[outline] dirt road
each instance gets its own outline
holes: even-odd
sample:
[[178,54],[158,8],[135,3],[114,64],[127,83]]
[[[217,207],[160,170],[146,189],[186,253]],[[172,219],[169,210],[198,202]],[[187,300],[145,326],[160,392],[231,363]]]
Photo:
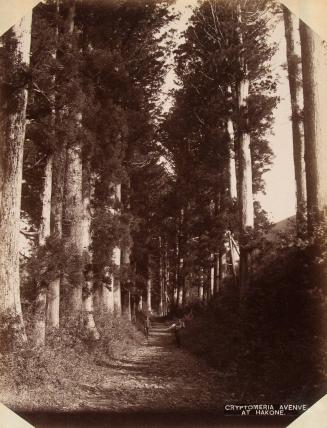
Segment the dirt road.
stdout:
[[94,390],[85,403],[84,408],[88,410],[96,409],[113,411],[122,410],[142,410],[146,409],[157,410],[173,409],[178,410],[198,409],[219,410],[227,397],[227,393],[224,392],[221,384],[225,373],[219,373],[186,351],[176,346],[174,335],[168,329],[167,323],[153,323],[150,331],[149,340],[131,354],[128,358],[114,359],[107,365],[110,370],[108,377]]

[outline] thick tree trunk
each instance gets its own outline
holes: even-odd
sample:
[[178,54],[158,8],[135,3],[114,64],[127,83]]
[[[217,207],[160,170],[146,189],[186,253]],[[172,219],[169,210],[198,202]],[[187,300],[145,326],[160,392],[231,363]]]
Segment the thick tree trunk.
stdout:
[[[26,337],[22,315],[20,296],[19,251],[19,238],[21,195],[23,156],[23,149],[25,136],[26,120],[27,91],[24,85],[21,89],[17,89],[15,96],[16,105],[11,105],[13,100],[7,99],[2,92],[0,102],[0,235],[1,239],[0,248],[0,316],[8,320],[8,325],[12,325],[12,331],[8,332],[7,339],[10,343],[4,344],[10,346],[26,341]],[[17,65],[28,66],[31,36],[31,13],[26,16],[4,36],[3,44],[8,50],[14,41],[14,51],[10,52],[12,64],[11,74]]]
[[[59,146],[51,156],[51,184],[50,227],[50,232],[51,236],[61,240],[62,237],[62,219],[63,201],[64,179],[64,172],[66,156],[64,146]],[[60,277],[61,273],[59,269],[56,273],[56,278],[49,282],[47,286],[46,307],[46,326],[51,329],[59,327],[59,310],[60,288]],[[52,109],[50,123],[54,137],[56,137],[56,132],[55,128],[61,119],[60,113],[56,111],[56,95],[54,91],[50,98],[53,104]],[[57,57],[58,26],[56,26],[54,32],[54,48],[52,54],[54,61]],[[59,11],[59,1],[55,0],[55,13],[57,18]],[[53,75],[52,80],[53,86],[56,81],[56,76]]]
[[300,23],[300,33],[302,56],[303,90],[304,100],[304,121],[305,143],[305,155],[307,190],[308,224],[309,230],[311,233],[315,226],[319,225],[320,221],[326,217],[327,201],[327,183],[326,176],[327,154],[327,131],[326,116],[327,110],[326,55],[326,51],[321,38],[310,29],[302,20]]
[[[67,104],[62,110],[63,121],[67,132],[65,136],[66,156],[65,185],[63,211],[63,222],[62,233],[65,246],[65,252],[70,259],[63,276],[64,285],[63,289],[64,295],[61,300],[64,304],[65,314],[74,320],[80,315],[82,308],[82,290],[84,281],[82,256],[83,254],[83,247],[81,238],[83,231],[83,213],[82,190],[82,138],[81,133],[82,123],[82,114],[76,106],[78,95],[77,89],[72,99],[67,99]],[[69,0],[64,5],[64,9],[65,19],[63,31],[68,42],[64,60],[68,62],[73,67],[74,20],[75,18],[75,0]]]
[[85,283],[83,293],[83,302],[84,320],[84,324],[87,335],[94,340],[99,340],[100,336],[95,324],[94,317],[94,304],[93,277],[89,277],[85,279]]
[[[50,235],[51,202],[52,174],[53,156],[49,155],[47,158],[44,174],[44,184],[42,198],[42,210],[39,234],[39,246],[45,245],[46,240]],[[35,303],[34,324],[34,341],[37,346],[42,346],[45,344],[46,328],[46,316],[47,294],[47,284],[38,284],[37,295]]]
[[[112,314],[114,311],[114,304],[113,285],[111,281],[110,285],[107,281],[102,283],[101,298],[102,303],[102,307],[105,313],[111,312]],[[110,274],[110,278],[112,282],[112,277]]]
[[67,314],[75,318],[82,309],[82,290],[84,281],[82,257],[83,255],[83,240],[81,239],[83,232],[83,217],[82,184],[82,151],[81,142],[78,133],[81,127],[81,114],[73,115],[75,118],[75,124],[76,140],[70,143],[67,149],[66,160],[65,185],[63,223],[63,235],[66,251],[72,258],[69,268],[69,272],[65,272],[66,291],[65,302]]
[[246,247],[247,241],[248,229],[252,229],[254,225],[254,213],[252,183],[252,164],[250,144],[250,136],[248,128],[248,101],[250,82],[247,76],[247,68],[244,56],[242,52],[243,42],[243,36],[241,27],[242,23],[242,12],[239,4],[237,8],[238,26],[237,30],[240,47],[240,53],[239,64],[243,77],[237,84],[239,115],[239,145],[238,150],[239,172],[238,176],[239,180],[239,193],[238,197],[240,214],[241,243],[240,260],[240,294],[242,299],[247,291],[249,279],[249,252]]
[[91,209],[91,200],[94,186],[92,182],[90,160],[85,160],[83,164],[83,209],[84,213],[82,234],[81,239],[82,239],[84,262],[85,266],[84,275],[83,304],[84,325],[87,335],[96,341],[100,337],[94,321],[94,284],[93,261],[93,255],[91,251],[91,220],[92,216]]
[[301,82],[301,75],[300,58],[297,54],[295,45],[297,40],[295,32],[298,30],[299,20],[283,5],[284,22],[287,52],[288,74],[289,83],[292,114],[293,150],[294,166],[296,186],[297,213],[296,217],[298,234],[302,235],[306,228],[306,185],[305,172],[304,149],[304,134],[302,112],[303,96]]
[[[232,109],[230,106],[227,122],[227,130],[229,138],[229,145],[228,149],[229,153],[228,160],[228,169],[227,167],[228,175],[228,194],[231,199],[237,198],[237,184],[236,175],[235,152],[235,137],[234,126],[232,116]],[[228,86],[227,94],[230,105],[232,101],[232,90],[231,86]]]
[[[51,207],[51,236],[61,241],[62,235],[62,227],[63,207],[64,189],[66,154],[66,149],[64,145],[61,145],[55,152],[53,156],[53,169],[52,184]],[[60,295],[61,272],[58,268],[55,277],[48,285],[47,300],[47,327],[51,329],[54,328],[59,328]]]
[[[242,233],[245,232],[247,227],[253,228],[254,222],[253,194],[252,189],[252,166],[250,144],[250,134],[244,129],[240,131],[239,152],[239,157],[240,169],[239,173],[240,181],[240,196],[239,196]],[[247,100],[249,93],[249,81],[245,79],[239,83],[239,103],[240,109],[243,114],[246,114],[247,108]]]

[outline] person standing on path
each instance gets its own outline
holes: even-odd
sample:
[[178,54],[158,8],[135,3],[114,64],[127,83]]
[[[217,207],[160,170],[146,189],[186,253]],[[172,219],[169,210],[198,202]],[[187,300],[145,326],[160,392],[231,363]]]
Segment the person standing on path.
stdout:
[[181,343],[180,332],[182,328],[185,328],[185,323],[183,319],[178,319],[177,321],[170,326],[167,330],[168,331],[173,331],[174,333],[177,347],[181,347]]
[[145,335],[148,342],[149,339],[149,330],[151,326],[151,323],[149,315],[147,315],[145,319],[144,325]]

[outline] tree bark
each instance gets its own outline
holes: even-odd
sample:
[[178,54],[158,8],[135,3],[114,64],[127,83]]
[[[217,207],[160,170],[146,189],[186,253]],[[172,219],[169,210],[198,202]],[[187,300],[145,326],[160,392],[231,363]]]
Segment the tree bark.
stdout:
[[[120,315],[122,311],[121,298],[121,285],[120,280],[118,276],[112,275],[113,292],[114,304],[114,310]],[[115,246],[113,250],[113,254],[112,258],[114,266],[115,266],[115,270],[119,271],[120,267],[121,259],[121,250],[119,246]],[[114,187],[114,197],[117,202],[121,203],[121,184],[115,184]],[[112,210],[113,213],[116,213],[116,210]]]
[[[51,156],[51,195],[50,218],[50,235],[61,241],[62,235],[62,223],[63,201],[64,179],[64,170],[66,158],[65,153],[65,148],[60,144]],[[59,268],[55,274],[56,278],[49,282],[47,289],[46,304],[46,325],[48,329],[59,328],[59,309],[60,287],[60,279],[61,273]],[[56,95],[54,91],[50,97],[53,104],[52,107],[50,125],[55,138],[56,138],[56,124],[60,125],[61,116],[56,107]],[[56,60],[57,56],[58,26],[56,25],[54,32],[54,48],[52,54],[52,58]],[[57,18],[59,11],[59,0],[55,1],[55,13]],[[55,73],[52,78],[53,86],[56,81]]]
[[228,194],[231,199],[237,198],[237,184],[236,176],[235,153],[235,138],[234,125],[232,117],[232,109],[231,105],[232,101],[232,90],[231,86],[228,86],[227,93],[228,101],[230,105],[227,122],[227,130],[229,138],[228,157]]
[[219,251],[218,262],[218,267],[219,287],[219,291],[222,290],[223,286],[224,286],[224,282],[226,275],[227,266],[226,259],[226,251],[224,246],[223,245]]
[[[44,184],[42,198],[42,210],[39,234],[39,246],[45,245],[47,239],[50,235],[51,202],[52,176],[52,170],[53,158],[51,154],[47,158],[44,174]],[[34,341],[37,346],[42,346],[45,344],[46,330],[46,317],[47,295],[47,284],[38,284],[37,295],[35,303],[34,324]]]
[[321,220],[326,217],[327,199],[327,182],[326,178],[327,152],[327,135],[326,114],[327,110],[326,55],[325,49],[321,38],[308,27],[304,22],[300,21],[300,33],[302,57],[303,88],[304,102],[304,123],[305,145],[305,154],[307,193],[308,225],[309,233],[312,233],[315,227],[319,225]]
[[210,297],[211,299],[214,295],[214,289],[215,273],[214,266],[210,267]]
[[217,255],[216,253],[214,256],[214,295],[217,295],[219,292],[220,287],[219,278],[219,250]]
[[50,237],[50,229],[51,207],[51,191],[52,187],[53,155],[48,155],[44,172],[44,184],[42,198],[41,197],[42,203],[42,210],[40,227],[39,234],[39,246],[45,245],[46,238]]
[[[64,195],[65,168],[66,160],[66,146],[63,144],[58,147],[53,156],[52,194],[51,199],[51,236],[56,239],[61,240],[62,236],[63,201]],[[58,269],[53,280],[48,284],[47,299],[47,327],[51,329],[54,328],[59,328],[60,302],[60,295],[61,271]]]
[[159,240],[159,248],[160,252],[159,257],[159,280],[160,292],[159,309],[159,313],[162,317],[164,314],[164,269],[163,254],[163,250],[162,239],[160,235]]
[[206,300],[205,299],[204,286],[204,269],[202,268],[200,269],[199,286],[199,299],[202,301]]
[[[81,238],[83,231],[83,213],[82,190],[82,138],[81,133],[82,123],[82,114],[77,103],[79,95],[77,88],[72,99],[67,99],[66,104],[62,109],[62,116],[65,127],[64,144],[66,148],[65,186],[64,191],[62,235],[65,247],[65,252],[69,260],[62,278],[64,282],[63,290],[64,294],[62,301],[65,307],[65,314],[74,320],[81,314],[82,306],[82,290],[84,281],[83,270],[83,247]],[[65,18],[63,31],[65,37],[68,42],[64,55],[64,60],[68,62],[73,67],[74,58],[73,54],[75,15],[75,0],[69,0],[64,5],[64,10]]]
[[113,290],[112,275],[107,272],[105,272],[105,278],[106,280],[102,282],[101,296],[102,306],[105,313],[111,312],[112,314],[114,311],[114,299]]
[[248,229],[252,229],[254,225],[254,211],[253,202],[252,179],[252,164],[250,144],[250,134],[248,128],[248,101],[250,82],[248,76],[247,67],[243,51],[242,16],[241,6],[238,3],[237,10],[238,27],[237,25],[238,40],[240,48],[239,66],[243,77],[237,84],[239,115],[239,145],[238,150],[239,172],[238,176],[239,180],[239,202],[241,234],[240,269],[240,294],[242,299],[247,291],[249,279],[249,252],[246,246],[248,238]]
[[[127,317],[130,321],[132,318],[131,297],[131,285],[132,285],[130,281],[129,281],[124,284],[125,288],[124,296],[125,296],[122,307],[122,311]],[[131,248],[130,243],[122,248],[121,255],[121,263],[126,269],[130,269],[130,262]]]
[[139,310],[142,311],[143,309],[143,297],[141,293],[139,300]]
[[[26,122],[27,91],[26,85],[22,84],[15,94],[15,105],[12,105],[13,100],[1,93],[0,97],[0,234],[1,238],[0,249],[0,316],[4,318],[3,322],[8,321],[7,325],[12,326],[12,331],[5,332],[7,337],[9,347],[27,341],[22,314],[20,295],[19,254],[19,236],[23,156]],[[29,64],[29,59],[31,36],[31,22],[32,16],[30,12],[4,36],[4,46],[8,48],[14,40],[15,46],[10,59],[13,68],[8,72],[13,73],[17,64],[27,68]]]
[[304,148],[304,133],[302,113],[303,96],[301,82],[301,77],[300,57],[297,55],[295,47],[296,41],[296,32],[300,21],[283,5],[284,21],[287,53],[288,73],[288,78],[289,82],[292,116],[293,150],[294,167],[296,187],[296,199],[297,203],[296,214],[298,236],[302,235],[306,228],[306,186],[305,171]]
[[75,126],[75,136],[76,140],[70,143],[67,148],[66,159],[65,186],[63,220],[63,236],[65,244],[66,252],[72,258],[69,268],[69,272],[65,271],[66,290],[67,294],[65,300],[67,304],[66,309],[70,316],[76,317],[82,309],[82,290],[84,281],[82,257],[83,255],[83,240],[81,239],[83,232],[83,217],[82,184],[82,145],[78,133],[81,128],[82,114],[72,114],[71,120],[75,119],[75,124],[69,124]]
[[168,244],[167,241],[164,247],[164,315],[168,315],[169,305],[169,299],[170,279],[169,259],[168,254]]
[[152,256],[148,255],[148,265],[147,270],[148,268],[147,277],[146,289],[147,291],[147,301],[146,299],[147,312],[150,313],[152,312],[152,272],[151,261],[151,257]]
[[83,209],[84,213],[83,224],[83,232],[81,238],[82,239],[84,264],[85,265],[84,274],[83,305],[84,325],[87,335],[94,340],[98,340],[100,336],[95,324],[94,317],[94,283],[93,260],[93,255],[91,251],[91,220],[92,216],[91,207],[91,201],[94,185],[92,182],[90,159],[86,159],[83,164]]

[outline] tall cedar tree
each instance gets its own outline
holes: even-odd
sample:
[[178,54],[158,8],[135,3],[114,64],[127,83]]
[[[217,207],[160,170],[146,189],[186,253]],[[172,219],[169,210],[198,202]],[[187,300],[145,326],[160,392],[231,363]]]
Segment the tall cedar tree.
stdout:
[[[197,247],[199,252],[198,260],[207,273],[209,266],[213,263],[211,253],[217,253],[222,244],[216,244],[225,240],[225,231],[230,229],[239,240],[241,229],[241,223],[229,215],[230,210],[235,211],[228,187],[228,169],[230,157],[230,136],[227,125],[230,118],[233,122],[237,144],[245,124],[251,138],[251,150],[253,181],[253,192],[263,190],[262,174],[269,164],[272,153],[265,136],[272,124],[272,111],[278,99],[273,95],[276,85],[269,69],[269,61],[274,52],[274,47],[266,41],[270,30],[267,17],[261,10],[267,5],[262,2],[251,2],[248,6],[253,13],[249,14],[251,21],[242,23],[243,45],[241,47],[237,30],[237,4],[228,2],[203,2],[194,12],[190,26],[186,32],[186,41],[177,51],[177,72],[182,88],[175,94],[175,105],[163,127],[163,143],[171,155],[179,185],[176,190],[179,202],[191,206],[194,199],[195,204],[191,215],[186,215],[190,225],[199,218],[198,228],[202,223],[202,229],[194,230],[188,238],[191,243],[188,248]],[[248,114],[245,119],[237,107],[237,84],[245,75],[239,64],[240,49],[246,59],[248,71],[247,75],[251,81],[250,94],[247,100]],[[238,157],[238,172],[241,164]],[[240,151],[236,150],[237,157]]]
[[23,157],[23,149],[25,136],[26,118],[28,71],[31,35],[31,21],[32,13],[30,12],[16,25],[3,36],[0,54],[1,79],[0,146],[0,233],[1,237],[0,254],[0,312],[2,328],[1,334],[3,342],[13,346],[26,340],[20,300],[19,244],[20,240],[20,215]]

